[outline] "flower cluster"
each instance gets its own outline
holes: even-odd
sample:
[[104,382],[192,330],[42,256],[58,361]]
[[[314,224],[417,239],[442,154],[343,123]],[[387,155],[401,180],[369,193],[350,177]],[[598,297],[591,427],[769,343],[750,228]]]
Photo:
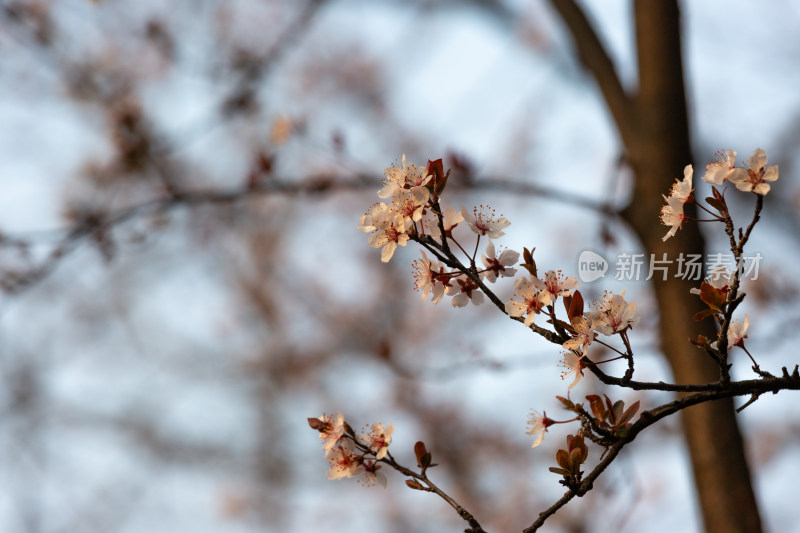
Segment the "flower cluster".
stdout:
[[[707,164],[702,180],[715,186],[720,186],[727,182],[733,184],[738,190],[764,196],[769,192],[771,187],[769,183],[778,180],[779,170],[777,165],[767,165],[767,157],[765,151],[759,148],[754,151],[746,163],[740,167],[736,166],[737,152],[730,150],[721,150],[715,153],[714,160]],[[663,225],[671,227],[663,239],[665,241],[676,234],[683,224],[688,219],[684,212],[684,204],[694,201],[692,183],[692,167],[688,164],[684,170],[684,179],[680,181],[676,180],[668,196],[663,196],[665,203],[660,214]],[[723,195],[716,188],[712,188],[714,196],[708,199],[710,205],[717,209],[719,213],[715,213],[698,203],[698,207],[714,216],[712,220],[723,221],[727,208]]]
[[369,245],[375,248],[381,248],[381,262],[388,262],[394,254],[396,247],[406,245],[415,222],[420,221],[429,198],[429,191],[426,186],[432,177],[427,170],[412,164],[406,165],[405,155],[402,159],[402,168],[393,165],[385,170],[387,177],[382,188],[378,193],[379,198],[390,199],[390,203],[382,202],[374,204],[362,217],[358,228],[370,234]]
[[[401,167],[394,165],[385,169],[386,177],[377,195],[382,199],[362,215],[358,228],[370,234],[369,245],[381,249],[381,261],[388,262],[398,246],[406,246],[410,240],[422,246],[421,257],[413,262],[414,288],[435,305],[448,295],[454,308],[480,304],[487,298],[505,313],[554,344],[562,346],[562,379],[571,378],[568,391],[578,385],[587,368],[604,383],[633,389],[676,390],[663,384],[634,381],[634,354],[627,331],[640,324],[636,303],[626,301],[625,289],[617,293],[607,291],[586,310],[577,279],[551,269],[540,276],[531,250],[524,248],[522,253],[495,245],[511,222],[488,206],[462,207],[442,206],[441,199],[449,174],[444,173],[441,160],[429,161],[427,166],[408,164],[404,155]],[[714,161],[707,165],[702,180],[713,185],[705,206],[694,197],[693,166],[687,165],[664,199],[659,219],[670,228],[662,240],[670,239],[691,218],[683,211],[689,202],[712,216],[710,222],[722,222],[733,253],[740,262],[742,251],[759,216],[764,196],[778,177],[778,166],[768,166],[765,152],[757,148],[744,165],[736,167],[736,152],[727,150],[716,152]],[[622,400],[612,401],[608,396],[586,395],[590,410],[571,400],[569,391],[566,398],[556,397],[576,417],[557,421],[538,411],[530,411],[526,433],[533,438],[532,448],[540,445],[551,425],[580,422],[580,430],[566,439],[567,447],[556,452],[557,467],[550,468],[574,494],[582,490],[583,466],[589,456],[585,438],[608,450],[611,445],[623,445],[654,420],[652,410],[633,422],[640,405],[639,400],[627,407]],[[393,425],[371,424],[357,435],[339,413],[307,420],[312,428],[318,430],[329,465],[328,479],[359,477],[364,485],[387,484],[380,467],[389,465],[407,476],[406,485],[412,489],[444,494],[427,476],[426,469],[436,466],[422,441],[414,445],[419,475],[397,463],[388,450],[392,441]],[[746,352],[753,363],[753,370],[763,378],[779,379],[761,370],[745,346],[750,316],[745,314],[743,322],[732,318],[744,295],[739,289],[740,273],[718,265],[698,288],[690,289],[709,307],[694,315],[695,320],[713,317],[719,329],[714,343],[701,335],[689,341],[703,348],[720,367],[720,383],[730,383],[728,355],[734,346]],[[727,181],[740,190],[758,195],[752,222],[736,232],[725,198]],[[487,285],[517,275],[518,266],[528,274],[515,279],[513,296],[504,303]],[[627,368],[621,377],[599,370],[602,364],[621,359],[627,361]],[[594,342],[617,354],[608,360],[589,359],[589,348]],[[480,529],[472,516],[444,496],[475,529]],[[566,320],[556,315],[559,299],[566,311]],[[476,242],[462,246],[463,234]],[[707,390],[701,384],[697,390],[716,391],[717,383]],[[538,325],[534,323],[538,314],[545,315]],[[625,348],[612,346],[620,340]],[[611,341],[600,336],[619,337]]]
[[720,151],[715,154],[715,161],[708,163],[703,181],[720,186],[726,181],[733,183],[738,190],[746,192],[753,192],[760,195],[766,195],[771,188],[768,182],[776,181],[779,176],[779,170],[777,165],[766,166],[767,156],[763,149],[758,148],[751,155],[744,167],[735,167],[737,152],[729,150]]
[[331,415],[324,415],[318,418],[308,418],[309,427],[318,431],[325,451],[325,456],[329,463],[328,479],[334,480],[355,477],[365,486],[372,486],[378,483],[385,487],[387,482],[385,475],[380,470],[382,466],[378,463],[387,455],[393,431],[393,424],[385,427],[379,422],[374,423],[361,434],[355,435],[340,412],[335,417]]
[[523,323],[527,326],[533,324],[536,315],[545,307],[553,304],[558,297],[572,296],[578,285],[577,279],[573,277],[565,277],[561,270],[557,271],[550,270],[545,275],[543,280],[533,274],[528,278],[519,278],[515,284],[516,292],[510,301],[505,303],[505,310],[511,317],[519,317],[526,316]]
[[606,291],[602,300],[598,300],[595,305],[595,310],[591,313],[592,329],[605,335],[610,336],[615,334],[624,332],[629,329],[638,324],[640,318],[635,315],[636,311],[636,304],[633,302],[627,303],[624,298],[625,294],[625,289],[619,295],[612,292]]
[[[706,199],[710,209],[697,202],[698,207],[713,216],[709,220],[723,223],[731,244],[731,249],[738,259],[741,254],[741,250],[759,216],[763,198],[771,189],[770,183],[779,179],[778,165],[767,165],[767,156],[762,148],[755,149],[746,163],[736,167],[737,152],[727,149],[716,152],[713,161],[706,165],[703,181],[712,184],[712,196]],[[727,348],[741,347],[754,362],[754,368],[759,368],[752,356],[745,347],[743,342],[749,325],[749,316],[745,315],[744,321],[732,320],[730,305],[745,294],[738,289],[740,272],[731,272],[724,266],[718,265],[700,287],[691,289],[690,293],[698,295],[707,307],[694,316],[695,321],[713,316],[722,327],[715,342],[710,342],[702,336],[692,342],[711,351],[713,357],[718,357],[724,366],[727,355],[719,353],[721,340],[725,339]],[[716,188],[727,183],[734,185],[737,190],[756,194],[758,199],[753,220],[746,230],[740,228],[737,237],[725,197],[726,188],[721,192]],[[662,221],[672,227],[664,240],[674,234],[686,218],[682,213],[681,199],[690,193],[691,181],[688,185],[676,184],[669,198],[664,197],[667,203],[662,209]]]
[[[386,178],[377,196],[387,201],[375,203],[361,218],[358,228],[370,234],[368,241],[371,247],[381,248],[381,260],[388,263],[398,246],[406,246],[409,240],[415,240],[435,256],[431,257],[422,251],[422,257],[413,262],[414,286],[424,300],[429,298],[435,304],[440,302],[444,296],[451,296],[453,307],[463,307],[471,303],[478,305],[484,301],[482,282],[495,283],[499,278],[512,277],[517,273],[514,267],[519,258],[519,253],[512,250],[497,250],[492,240],[503,236],[511,222],[488,206],[482,205],[469,209],[463,206],[459,211],[449,205],[442,210],[438,196],[443,190],[448,176],[443,174],[441,160],[429,161],[427,167],[407,163],[404,154],[401,167],[394,165],[385,170]],[[444,250],[449,250],[447,241],[464,252],[464,247],[454,238],[453,231],[462,222],[477,236],[475,251],[469,259],[471,269],[445,266]],[[489,239],[481,258],[483,269],[476,265],[476,256],[481,237]]]

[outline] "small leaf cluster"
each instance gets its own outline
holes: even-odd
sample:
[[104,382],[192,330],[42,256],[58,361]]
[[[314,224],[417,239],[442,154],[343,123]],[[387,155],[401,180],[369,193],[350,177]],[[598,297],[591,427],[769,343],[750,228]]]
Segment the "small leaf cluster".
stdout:
[[583,473],[581,466],[586,460],[588,456],[588,448],[585,443],[583,434],[579,432],[575,435],[568,435],[566,439],[567,449],[559,449],[556,454],[556,461],[559,466],[549,468],[550,471],[564,476],[560,483],[572,489],[580,483]]
[[597,426],[608,431],[618,437],[626,437],[628,430],[632,424],[630,422],[638,411],[641,403],[638,400],[626,409],[623,400],[618,400],[612,404],[607,395],[603,395],[603,398],[597,395],[589,395],[585,397],[589,401],[591,410],[595,417],[594,420]]

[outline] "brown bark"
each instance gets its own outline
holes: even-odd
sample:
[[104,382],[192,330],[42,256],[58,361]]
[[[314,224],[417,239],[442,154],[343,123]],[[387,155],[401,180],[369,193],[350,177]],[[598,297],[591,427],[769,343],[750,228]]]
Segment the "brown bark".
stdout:
[[[662,242],[666,228],[656,222],[663,198],[675,179],[682,176],[683,167],[692,160],[684,89],[679,9],[675,0],[634,0],[639,79],[638,93],[633,97],[626,96],[600,43],[579,7],[570,0],[551,0],[552,4],[572,32],[579,55],[596,79],[616,123],[635,177],[633,201],[622,215],[640,239],[645,251],[660,260],[664,252],[673,260],[681,253],[704,253],[705,242],[696,224],[686,224],[675,238]],[[728,399],[699,405],[684,411],[682,419],[705,529],[708,533],[749,533],[762,531],[732,400]],[[653,284],[659,308],[661,347],[671,367],[677,383],[705,383],[719,380],[719,369],[703,352],[690,344],[687,339],[701,333],[707,336],[715,334],[710,322],[696,323],[690,319],[699,309],[699,300],[689,299],[689,290],[696,282],[671,278]]]

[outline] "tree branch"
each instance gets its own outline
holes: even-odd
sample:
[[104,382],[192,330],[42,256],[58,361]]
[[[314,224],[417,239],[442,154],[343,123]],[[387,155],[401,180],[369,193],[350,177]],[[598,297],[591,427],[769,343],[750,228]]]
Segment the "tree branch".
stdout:
[[750,395],[757,397],[766,392],[776,393],[781,390],[800,390],[800,375],[796,366],[793,373],[789,374],[787,369],[783,367],[783,376],[778,378],[761,380],[752,380],[741,382],[732,382],[723,390],[699,392],[679,399],[642,413],[637,421],[629,428],[627,436],[623,437],[616,443],[610,447],[604,457],[583,480],[578,487],[569,490],[553,505],[541,513],[537,519],[527,528],[522,531],[526,533],[531,533],[538,530],[546,520],[575,497],[581,497],[592,489],[594,481],[605,471],[624,447],[635,439],[638,434],[648,427],[666,417],[694,405],[735,396]]
[[[303,180],[277,179],[267,177],[253,185],[223,190],[196,190],[174,189],[166,195],[138,204],[107,213],[98,212],[71,227],[11,235],[0,234],[0,247],[24,249],[43,240],[56,241],[48,255],[37,265],[22,273],[5,272],[4,287],[10,294],[19,293],[45,279],[57,268],[61,261],[89,239],[106,237],[113,228],[150,213],[162,213],[185,207],[194,207],[202,205],[227,205],[267,195],[302,196],[318,197],[333,193],[358,191],[376,187],[377,180],[373,174],[356,174],[347,180],[325,175],[310,176]],[[470,190],[493,191],[518,195],[533,196],[573,205],[608,215],[618,215],[613,207],[583,196],[500,177],[485,177],[464,184],[450,183],[451,190]]]
[[601,91],[626,146],[628,146],[635,135],[635,119],[634,108],[618,77],[613,63],[599,37],[589,22],[586,15],[580,6],[573,0],[550,0],[550,4],[558,13],[572,36],[578,56],[583,65],[592,73]]

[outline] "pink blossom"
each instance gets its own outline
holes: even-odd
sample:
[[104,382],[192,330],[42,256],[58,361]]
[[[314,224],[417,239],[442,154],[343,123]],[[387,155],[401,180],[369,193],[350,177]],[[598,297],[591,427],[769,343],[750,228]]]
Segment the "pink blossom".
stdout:
[[330,465],[327,475],[328,479],[333,480],[352,477],[357,474],[361,466],[362,458],[360,455],[354,453],[354,443],[350,440],[344,439],[326,453],[326,457]]
[[[737,346],[744,347],[743,341],[747,336],[747,330],[749,326],[749,317],[746,313],[744,322],[737,321],[733,321],[729,326],[727,334],[728,345],[728,349]],[[718,342],[716,341],[709,345],[716,350],[718,347]]]
[[608,336],[622,332],[638,324],[640,318],[635,316],[636,310],[636,303],[629,303],[624,300],[625,291],[623,290],[619,295],[612,292],[606,292],[602,301],[597,301],[595,307],[595,311],[591,313],[592,324],[592,328],[596,331]]
[[744,168],[735,168],[728,179],[739,190],[747,192],[751,191],[760,195],[765,195],[770,191],[770,186],[767,182],[776,181],[779,176],[779,170],[777,165],[766,166],[767,158],[766,153],[760,148],[754,151]]
[[323,415],[317,419],[325,425],[319,431],[319,437],[324,440],[323,447],[324,450],[330,450],[337,444],[344,434],[345,428],[344,418],[341,412],[337,412],[336,418],[332,415]]
[[430,180],[432,176],[428,174],[426,166],[406,165],[405,153],[402,158],[402,168],[393,165],[385,169],[387,178],[384,182],[384,186],[378,193],[379,198],[388,198],[393,196],[404,190],[410,189],[420,191],[424,190],[425,200],[428,198],[428,192],[425,186]]
[[583,356],[578,357],[573,351],[563,353],[564,359],[559,364],[564,368],[564,372],[562,372],[562,379],[563,379],[572,374],[576,375],[574,381],[569,385],[568,389],[571,389],[578,384],[583,376],[583,370],[587,365]]
[[434,261],[428,258],[424,251],[421,251],[422,258],[414,260],[412,264],[415,290],[419,291],[423,300],[426,300],[429,295],[432,295],[431,302],[436,304],[441,300],[444,294],[452,294],[458,290],[450,275],[440,261]]
[[516,283],[516,292],[512,298],[519,298],[519,300],[513,299],[505,304],[505,311],[512,317],[520,317],[525,316],[524,325],[530,327],[534,322],[535,314],[537,314],[545,304],[542,298],[542,294],[530,280],[523,278]]
[[481,275],[488,281],[494,283],[498,277],[513,277],[516,273],[516,269],[511,267],[519,260],[519,253],[511,250],[506,250],[502,251],[499,257],[496,257],[495,246],[490,240],[483,255],[482,253],[482,261],[486,269]]
[[662,240],[665,241],[675,235],[687,218],[683,211],[684,203],[677,197],[671,196],[665,200],[667,200],[667,204],[662,207],[661,214],[661,219],[663,224],[670,227],[669,231],[665,235]]
[[393,196],[391,205],[392,209],[399,213],[402,217],[404,222],[404,227],[408,228],[421,219],[427,199],[427,189],[423,188],[408,190],[403,190]]
[[588,347],[595,338],[595,334],[591,326],[591,319],[584,316],[576,316],[571,319],[571,324],[575,332],[572,338],[563,343],[563,347],[568,350],[580,350],[583,355],[586,355]]
[[556,300],[558,296],[567,296],[572,295],[579,284],[575,277],[565,277],[561,270],[557,271],[550,270],[546,272],[544,280],[533,276],[533,282],[537,288],[542,291],[541,299],[546,306]]
[[705,168],[705,174],[701,180],[716,185],[720,185],[729,178],[734,169],[737,152],[730,150],[721,150],[714,153],[715,161],[709,162]]
[[455,307],[465,307],[470,301],[475,305],[481,304],[484,300],[484,296],[479,287],[472,279],[463,274],[453,279],[457,282],[456,290],[460,292],[453,297],[452,304]]
[[547,418],[546,413],[543,414],[531,409],[528,420],[528,428],[526,431],[527,434],[536,437],[532,445],[532,448],[538,447],[542,442],[548,427],[554,423],[551,419]]
[[[686,203],[691,196],[693,189],[692,187],[693,171],[692,165],[687,165],[684,169],[684,177],[681,181],[676,179],[670,191],[670,197],[678,198],[682,203]],[[664,197],[665,201],[668,198]]]
[[381,466],[378,462],[369,460],[364,460],[362,465],[358,470],[357,475],[359,475],[359,482],[365,486],[373,486],[377,483],[386,488],[387,484],[387,479],[383,472],[380,472]]
[[662,196],[667,203],[662,207],[661,214],[662,223],[670,227],[669,231],[663,238],[664,241],[675,235],[687,218],[683,211],[684,205],[692,196],[692,165],[687,165],[684,170],[684,179],[680,181],[676,180],[670,192],[670,197]]
[[358,442],[366,446],[374,453],[377,460],[383,459],[388,452],[388,447],[391,443],[391,437],[394,428],[392,423],[385,428],[381,423],[375,421],[367,432],[360,434],[356,437]]
[[744,322],[734,321],[731,323],[728,329],[728,345],[732,347],[735,346],[742,346],[744,338],[747,338],[747,330],[749,326],[749,316],[745,315]]
[[375,203],[366,214],[362,216],[358,228],[366,232],[372,232],[368,240],[370,247],[381,248],[381,262],[388,262],[392,257],[397,245],[404,246],[408,243],[409,236],[406,232],[410,225],[410,221],[406,221],[401,213],[385,203]]
[[472,214],[463,206],[461,212],[462,216],[474,233],[478,235],[487,236],[491,239],[498,238],[506,234],[502,230],[509,226],[510,222],[506,218],[502,216],[496,218],[495,211],[488,206],[481,205],[473,208]]

